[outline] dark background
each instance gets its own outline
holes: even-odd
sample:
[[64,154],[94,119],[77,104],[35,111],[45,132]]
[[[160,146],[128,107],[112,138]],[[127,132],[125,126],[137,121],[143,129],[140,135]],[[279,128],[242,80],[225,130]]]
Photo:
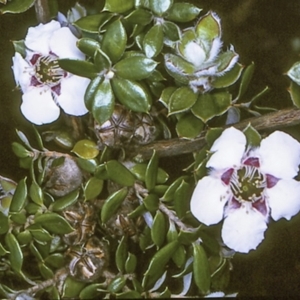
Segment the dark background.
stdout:
[[[263,100],[263,105],[279,108],[277,109],[293,106],[288,92],[289,80],[284,74],[299,58],[300,48],[300,0],[200,0],[195,2],[206,11],[211,10],[216,11],[221,18],[223,31],[223,40],[225,45],[233,44],[240,57],[240,62],[245,65],[255,62],[256,68],[254,77],[251,83],[251,91],[255,94],[268,85],[272,90]],[[230,292],[239,291],[239,296],[252,296],[285,297],[298,296],[300,288],[300,216],[296,216],[290,222],[283,220],[276,222],[271,222],[264,241],[258,249],[247,254],[236,254],[233,260],[233,270],[229,287]],[[28,27],[36,25],[34,9],[31,9],[25,13],[17,15],[0,15],[0,71],[0,175],[9,177],[18,181],[26,173],[18,167],[18,161],[11,150],[11,143],[17,140],[15,129],[31,132],[31,125],[22,116],[19,111],[20,101],[20,93],[14,90],[15,85],[11,69],[11,57],[15,54],[10,40],[19,40],[24,38]],[[59,1],[61,11],[65,12],[76,1]],[[299,127],[289,129],[294,133],[299,133]],[[86,3],[90,3],[94,1],[81,1]]]

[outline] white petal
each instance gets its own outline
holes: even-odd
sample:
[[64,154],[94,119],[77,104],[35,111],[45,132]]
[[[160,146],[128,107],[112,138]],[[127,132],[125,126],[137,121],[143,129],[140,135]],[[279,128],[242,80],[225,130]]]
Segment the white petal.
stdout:
[[59,58],[83,59],[85,58],[85,55],[77,48],[76,44],[78,39],[74,36],[68,27],[62,27],[54,32],[49,42],[51,51],[56,54]]
[[58,107],[53,100],[50,89],[45,90],[45,88],[32,88],[22,96],[23,102],[21,105],[21,110],[24,116],[31,122],[37,125],[40,125],[53,122],[59,117],[60,111],[59,107]]
[[23,92],[25,92],[29,86],[30,84],[31,77],[29,73],[29,69],[30,67],[27,61],[23,59],[23,57],[19,54],[21,53],[16,52],[14,57],[12,58],[13,62],[13,64],[12,68],[15,80],[18,85],[20,85],[21,88]]
[[31,50],[35,52],[37,52],[44,55],[48,55],[50,51],[49,42],[50,38],[54,32],[60,28],[61,27],[59,22],[52,20],[52,21],[46,24],[39,24],[38,26],[29,28],[28,31],[27,35],[25,39],[25,45]]
[[292,178],[297,175],[298,171],[298,166],[300,162],[300,143],[289,135],[283,132],[276,131],[270,135],[266,138],[261,141],[261,145],[258,151],[260,158],[261,172],[272,175],[278,178],[282,178],[287,179]]
[[235,210],[230,212],[224,221],[222,229],[222,238],[224,243],[229,247],[234,250],[238,252],[247,253],[252,249],[256,249],[261,242],[264,238],[264,233],[267,228],[266,222],[266,218],[262,214],[251,208],[245,205]]
[[229,190],[227,186],[219,179],[210,176],[206,176],[199,181],[194,191],[192,196],[190,205],[192,214],[201,222],[207,225],[215,224],[222,220],[224,211],[224,206],[227,202],[230,196]]
[[221,135],[214,143],[209,151],[215,152],[208,161],[206,165],[207,167],[211,167],[215,169],[225,169],[239,166],[245,150],[246,142],[246,138],[244,134],[239,130],[235,129],[234,127],[230,127],[224,131]]
[[266,193],[268,197],[268,203],[271,209],[271,214],[272,218],[276,221],[281,218],[286,218],[288,221],[293,216],[299,212],[300,208],[300,182],[292,179],[283,179],[279,180],[275,186],[269,189],[266,189]]
[[84,103],[84,96],[86,88],[90,81],[89,79],[73,75],[69,76],[61,81],[61,94],[57,97],[57,101],[61,107],[66,113],[71,115],[80,116],[86,114],[88,111]]

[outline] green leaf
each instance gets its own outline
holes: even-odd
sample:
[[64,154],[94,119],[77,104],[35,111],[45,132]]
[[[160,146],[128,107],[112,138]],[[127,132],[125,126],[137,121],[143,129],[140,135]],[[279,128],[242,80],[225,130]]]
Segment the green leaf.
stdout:
[[158,24],[156,24],[147,32],[143,40],[143,49],[145,53],[148,58],[156,57],[161,51],[163,47],[163,40],[164,38],[163,29],[162,25]]
[[186,214],[190,207],[190,201],[192,192],[191,188],[189,184],[183,180],[180,185],[176,190],[174,196],[174,206],[176,213],[179,218],[183,218]]
[[119,271],[119,272],[123,273],[125,270],[125,265],[128,251],[127,248],[126,238],[125,235],[124,235],[118,245],[115,256],[116,265]]
[[107,121],[111,116],[113,113],[115,105],[115,98],[112,89],[111,84],[109,79],[104,79],[99,85],[96,90],[94,94],[93,104],[92,105],[91,110],[93,115],[95,119],[100,125]]
[[131,291],[127,291],[120,293],[116,294],[116,299],[140,299],[142,298],[141,293],[137,292],[139,291],[133,290],[129,290]]
[[96,198],[102,191],[103,187],[103,180],[95,177],[91,177],[86,184],[84,188],[84,196],[86,201],[89,200]]
[[76,203],[79,196],[79,192],[80,191],[76,190],[56,200],[55,201],[54,203],[50,205],[49,210],[55,211],[56,212],[61,211],[72,205]]
[[[94,62],[95,66],[99,72],[100,72],[101,76],[106,76],[104,77],[108,78],[113,75],[112,71],[110,71],[111,67],[112,67],[112,63],[110,59],[107,54],[100,49],[97,49],[94,54]],[[111,75],[110,74],[111,72]]]
[[108,26],[102,40],[102,49],[110,58],[113,63],[116,63],[122,56],[125,50],[127,42],[127,35],[124,27],[120,19],[117,19]]
[[149,0],[149,6],[150,8],[156,15],[161,16],[166,12],[167,12],[170,7],[172,6],[173,2],[173,0]]
[[29,150],[34,150],[32,146],[31,146],[27,137],[26,136],[22,131],[16,130],[16,132],[21,141],[26,145]]
[[146,188],[150,191],[154,188],[156,184],[156,180],[158,171],[158,163],[159,159],[158,155],[154,149],[153,152],[153,153],[149,162],[146,169],[145,178],[145,182]]
[[176,22],[188,22],[194,20],[202,10],[194,5],[189,3],[180,2],[178,3],[174,3],[170,8],[167,13],[167,19]]
[[23,262],[23,253],[21,248],[16,238],[12,233],[8,232],[5,236],[5,243],[10,253],[9,254],[9,259],[11,266],[11,267],[16,273],[20,273],[22,268]]
[[82,52],[91,57],[94,57],[95,51],[99,49],[100,49],[100,45],[98,41],[95,40],[90,38],[85,37],[80,39],[77,42],[77,46]]
[[86,300],[94,299],[98,299],[100,298],[101,290],[104,288],[103,283],[94,283],[87,286],[82,289],[79,295],[79,299]]
[[188,113],[187,113],[179,119],[176,125],[176,129],[177,135],[181,138],[193,139],[199,135],[203,129],[204,125],[204,123],[193,115],[194,114]]
[[126,283],[126,277],[124,275],[120,275],[122,276],[115,277],[110,283],[108,287],[108,291],[111,293],[116,293],[122,290]]
[[12,149],[15,155],[20,158],[30,157],[31,156],[31,152],[28,151],[24,146],[17,142],[13,142],[12,145]]
[[140,84],[134,81],[124,79],[115,77],[111,81],[112,87],[115,94],[119,101],[125,106],[129,109],[138,112],[147,112],[151,109],[152,99],[149,92]]
[[240,77],[242,73],[244,67],[241,64],[237,63],[232,69],[227,72],[222,76],[218,77],[215,77],[212,83],[212,86],[215,88],[222,88],[227,87],[235,83]]
[[89,111],[92,111],[95,95],[101,83],[104,79],[104,77],[102,76],[98,76],[96,77],[90,81],[85,92],[84,99],[85,105]]
[[133,8],[134,8],[134,0],[113,0],[106,0],[105,2],[104,11],[106,10],[115,13],[123,13]]
[[194,65],[188,62],[179,56],[171,54],[172,53],[168,53],[164,55],[166,71],[176,80],[181,83],[187,85],[189,82],[189,78],[188,76],[193,74],[195,70],[195,69]]
[[128,253],[128,257],[125,263],[125,271],[129,274],[133,273],[135,271],[137,264],[137,259],[136,255],[132,254],[133,253]]
[[16,52],[20,53],[22,57],[26,57],[26,47],[24,41],[25,40],[20,40],[18,41],[12,41],[14,48],[15,52]]
[[4,215],[0,210],[0,234],[4,234],[8,231],[9,227],[9,220],[8,216]]
[[240,85],[238,95],[236,98],[236,100],[239,100],[244,95],[248,88],[250,82],[253,76],[254,71],[255,67],[254,63],[251,63],[250,65],[245,68],[243,73],[242,76]]
[[115,70],[117,75],[126,79],[133,80],[141,80],[146,78],[149,77],[156,67],[157,63],[151,59],[141,56],[133,56],[123,59],[116,64],[115,63],[114,70]]
[[155,245],[159,248],[162,246],[165,240],[166,236],[166,220],[164,214],[160,211],[158,209],[154,218],[151,230],[151,237]]
[[162,26],[163,26],[163,31],[165,38],[169,40],[174,42],[179,40],[180,38],[180,30],[179,26],[174,23],[169,21],[165,21]]
[[199,20],[199,21],[195,28],[195,31],[198,39],[207,41],[212,42],[213,40],[221,35],[221,30],[220,21],[215,13],[209,12]]
[[66,71],[79,76],[86,77],[92,79],[98,76],[98,72],[95,66],[90,62],[81,60],[67,59],[59,59],[58,62],[60,67]]
[[116,160],[111,160],[104,164],[109,178],[110,179],[123,186],[131,186],[135,183],[135,178],[133,174],[122,164]]
[[29,189],[29,193],[30,197],[34,203],[38,204],[38,205],[42,206],[44,201],[44,197],[43,192],[41,188],[37,183],[36,181],[33,181]]
[[180,176],[172,183],[166,191],[161,200],[165,202],[169,202],[173,200],[174,200],[174,196],[175,192],[182,182],[182,180],[187,179],[188,179],[188,176]]
[[96,157],[99,153],[99,150],[96,143],[94,141],[86,139],[82,139],[84,140],[79,140],[75,145],[71,151],[71,152],[75,153],[78,157],[85,159],[92,159]]
[[107,12],[103,12],[100,14],[95,14],[86,16],[79,19],[77,21],[73,23],[76,27],[85,32],[98,34],[99,32],[99,28],[109,21],[113,16],[114,14]]
[[49,232],[42,228],[37,228],[39,229],[30,229],[29,231],[34,239],[39,242],[43,243],[46,242],[50,242],[52,240],[52,236],[49,233]]
[[75,279],[70,276],[68,276],[64,281],[63,285],[62,294],[60,291],[60,297],[63,299],[78,299],[78,296],[79,294],[83,289],[86,285],[86,283],[84,282],[79,281]]
[[210,285],[211,281],[209,265],[207,257],[205,252],[202,246],[196,243],[193,243],[193,254],[194,258],[193,265],[193,270],[194,280],[201,293],[206,294],[208,293],[210,289]]
[[299,85],[300,85],[300,62],[295,62],[297,63],[294,63],[292,67],[288,70],[287,75],[290,79]]
[[36,216],[34,220],[35,224],[39,224],[45,228],[47,230],[52,233],[57,234],[66,234],[71,232],[74,231],[74,227],[73,229],[68,222],[61,216],[56,213],[47,213],[40,215]]
[[196,102],[198,97],[198,95],[193,92],[189,87],[184,86],[177,89],[177,90],[172,93],[169,104],[169,115],[186,111],[190,109]]
[[20,212],[23,207],[27,198],[27,187],[26,182],[27,178],[25,177],[24,179],[20,180],[17,186],[11,202],[10,208],[10,212]]
[[170,86],[166,88],[162,91],[162,92],[160,97],[158,101],[160,102],[167,108],[169,107],[169,103],[170,103],[171,96],[177,89],[176,87]]
[[0,14],[11,13],[15,14],[16,13],[20,13],[24,12],[33,6],[35,0],[13,0],[9,2],[4,6],[0,8]]
[[[135,175],[138,180],[145,182],[145,178],[147,166],[147,164],[139,163],[137,163],[129,170]],[[165,183],[168,180],[169,176],[163,169],[159,168],[158,169],[156,180],[156,183],[159,184]]]
[[65,265],[66,261],[65,256],[61,253],[54,253],[45,258],[44,262],[49,266],[57,269],[60,268],[61,268]]
[[288,90],[288,92],[289,92],[293,103],[296,107],[300,108],[300,85],[296,84],[298,83],[293,82],[292,81]]
[[232,95],[227,92],[218,92],[220,93],[215,93],[207,94],[209,93],[199,95],[198,99],[194,106],[192,107],[192,111],[195,116],[199,118],[205,123],[209,120],[216,116],[222,115],[223,114],[228,110],[231,105],[231,96]]
[[135,24],[143,25],[144,26],[148,24],[152,21],[153,17],[152,13],[145,9],[139,8],[133,11],[125,17],[125,20],[130,23]]
[[142,283],[145,288],[146,288],[152,285],[151,284],[155,283],[157,279],[159,279],[161,275],[164,271],[165,270],[165,266],[179,246],[180,245],[177,241],[173,241],[165,246],[155,253],[151,260],[147,270],[144,275],[144,278]]
[[44,264],[45,263],[40,262],[39,264],[38,262],[38,268],[43,278],[47,280],[48,279],[52,279],[54,277],[54,273],[53,272],[49,267]]
[[78,157],[76,160],[77,163],[79,167],[83,170],[88,172],[89,173],[94,173],[96,169],[97,165],[97,161],[94,159],[85,159]]
[[143,203],[147,210],[151,212],[155,212],[158,209],[159,205],[159,198],[156,194],[152,193],[150,193],[143,199]]
[[261,141],[261,137],[257,130],[251,126],[250,122],[247,127],[243,130],[244,135],[245,134],[247,141],[247,146],[256,147],[258,147],[259,146]]
[[128,192],[128,189],[125,187],[115,192],[108,197],[105,202],[101,210],[100,214],[100,218],[102,222],[102,223],[106,223],[114,213],[115,213],[126,197]]

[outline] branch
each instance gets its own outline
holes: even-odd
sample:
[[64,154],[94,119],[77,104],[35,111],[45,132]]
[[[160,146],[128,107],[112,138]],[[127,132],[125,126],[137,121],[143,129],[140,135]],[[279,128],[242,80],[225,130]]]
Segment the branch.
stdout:
[[36,0],[35,3],[35,9],[37,21],[40,23],[45,23],[49,22],[51,18],[50,13],[50,9],[49,5],[48,0]]
[[[206,144],[205,137],[207,131],[203,131],[200,136],[192,140],[177,138],[166,140],[155,141],[155,142],[145,145],[140,146],[136,149],[132,149],[129,154],[131,158],[135,157],[139,159],[146,160],[151,158],[154,149],[160,157],[175,156],[183,154],[186,154],[198,151]],[[223,127],[224,129],[233,126],[238,129],[243,130],[250,123],[254,128],[260,132],[268,130],[275,130],[284,127],[292,126],[300,124],[300,109],[296,108],[289,108],[258,117],[249,118],[238,123]]]

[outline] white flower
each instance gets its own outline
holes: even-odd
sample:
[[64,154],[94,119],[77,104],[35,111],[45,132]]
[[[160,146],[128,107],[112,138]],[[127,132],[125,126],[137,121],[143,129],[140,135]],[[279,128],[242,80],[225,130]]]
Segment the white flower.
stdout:
[[59,22],[53,20],[48,23],[29,28],[27,35],[24,42],[26,47],[26,55],[24,59],[18,52],[13,58],[13,71],[16,83],[19,85],[23,93],[22,99],[21,110],[24,116],[30,121],[38,125],[53,122],[59,117],[60,111],[60,107],[68,114],[78,116],[85,115],[88,111],[84,103],[84,95],[86,88],[90,81],[89,79],[70,74],[59,67],[57,59],[61,58],[84,59],[84,55],[76,46],[77,39],[71,32],[69,28],[61,26]]
[[270,216],[276,221],[281,218],[289,219],[300,211],[300,183],[293,179],[297,174],[300,161],[300,143],[287,134],[280,131],[276,131],[261,141],[260,147],[254,149],[247,147],[246,136],[240,131],[232,127],[225,130],[222,134],[214,143],[210,151],[213,153],[206,165],[210,170],[210,174],[200,179],[191,198],[191,212],[201,222],[207,225],[216,224],[224,218],[222,229],[222,238],[224,243],[233,250],[246,253],[258,246],[264,238],[264,234]]

